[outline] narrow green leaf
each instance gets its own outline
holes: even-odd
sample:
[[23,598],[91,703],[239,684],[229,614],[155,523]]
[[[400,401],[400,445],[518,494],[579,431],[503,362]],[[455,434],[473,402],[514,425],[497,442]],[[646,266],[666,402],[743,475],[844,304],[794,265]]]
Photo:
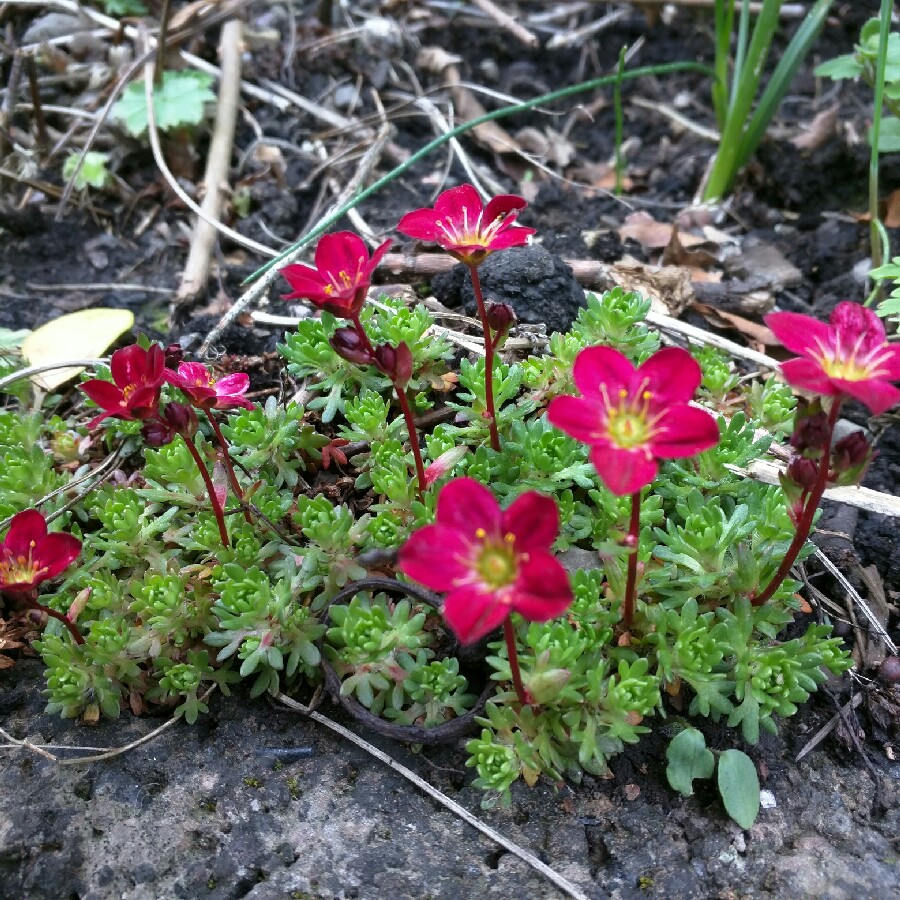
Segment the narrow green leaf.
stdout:
[[760,807],[760,789],[756,767],[750,758],[740,750],[729,749],[719,757],[717,777],[719,791],[726,811],[733,820],[743,828],[751,828],[758,814]]
[[696,778],[711,778],[714,769],[715,761],[713,753],[706,748],[704,736],[697,729],[687,728],[678,734],[670,743],[666,752],[668,763],[666,773],[670,786],[684,796],[691,796],[693,792],[692,781]]

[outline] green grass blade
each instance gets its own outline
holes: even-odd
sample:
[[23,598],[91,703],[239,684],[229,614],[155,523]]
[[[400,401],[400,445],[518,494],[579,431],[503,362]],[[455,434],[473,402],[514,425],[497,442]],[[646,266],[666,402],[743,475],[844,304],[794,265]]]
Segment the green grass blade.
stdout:
[[736,171],[745,166],[761,141],[771,121],[774,117],[798,70],[807,56],[812,45],[820,33],[834,0],[817,0],[798,29],[785,51],[764,91],[747,127],[740,152],[737,158]]
[[715,64],[716,78],[712,86],[712,102],[716,117],[717,125],[720,130],[725,126],[728,106],[728,91],[730,52],[734,16],[735,0],[716,0],[715,9]]

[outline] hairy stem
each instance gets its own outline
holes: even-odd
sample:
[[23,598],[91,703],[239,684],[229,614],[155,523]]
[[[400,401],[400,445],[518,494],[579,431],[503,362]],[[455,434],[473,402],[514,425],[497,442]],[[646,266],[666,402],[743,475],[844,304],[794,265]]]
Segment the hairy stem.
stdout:
[[424,468],[418,436],[413,415],[405,388],[398,384],[394,384],[395,391],[404,416],[415,462],[418,486],[419,499],[424,501],[424,494],[427,487]]
[[214,484],[203,460],[192,439],[182,436],[184,441],[196,464],[206,487],[217,523],[221,540],[224,547],[230,547],[230,542],[225,523],[223,510],[216,493]]
[[627,576],[623,608],[623,624],[630,629],[633,624],[637,577],[637,570],[640,530],[640,517],[641,491],[639,490],[631,495],[631,511],[629,529],[627,541],[631,548],[628,559]]
[[834,398],[828,418],[826,435],[823,452],[819,461],[816,480],[809,494],[797,525],[793,539],[778,569],[766,588],[751,601],[753,606],[760,606],[770,600],[786,578],[804,545],[809,535],[815,514],[825,490],[830,467],[832,435],[843,398],[839,395]]
[[523,707],[529,705],[530,701],[526,690],[524,687],[521,676],[516,645],[516,637],[511,619],[508,615],[504,622],[504,637],[506,643],[512,678],[513,685],[519,701]]
[[85,640],[77,626],[66,616],[47,606],[40,603],[36,598],[36,591],[35,594],[21,593],[18,595],[30,608],[44,613],[62,623],[69,631],[76,645],[85,645]]
[[493,388],[493,379],[494,343],[492,339],[491,328],[487,318],[487,314],[476,265],[469,265],[473,289],[484,334],[485,362],[485,389],[486,411],[489,421],[490,436],[492,448],[496,451],[500,451],[500,441],[497,427]]
[[363,325],[362,324],[358,312],[355,316],[351,317],[351,321],[355,329],[362,341],[367,352],[372,356],[373,360],[375,355],[373,346],[370,341]]
[[229,453],[229,446],[217,420],[213,415],[211,410],[207,409],[205,411],[214,432],[223,454],[223,463],[227,473],[231,487],[236,497],[243,507],[243,513],[245,520],[248,524],[252,524],[252,518],[248,509],[243,504],[244,502],[243,493],[239,484]]

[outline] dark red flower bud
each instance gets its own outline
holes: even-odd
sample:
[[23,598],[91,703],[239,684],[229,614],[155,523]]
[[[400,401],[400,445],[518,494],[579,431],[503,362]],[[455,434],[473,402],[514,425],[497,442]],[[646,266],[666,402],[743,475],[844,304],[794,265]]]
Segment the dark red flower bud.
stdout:
[[892,655],[886,657],[881,663],[879,669],[879,678],[884,682],[890,684],[896,684],[900,683],[900,658]]
[[184,359],[184,353],[180,343],[173,343],[165,347],[164,351],[166,368],[172,369],[176,369]]
[[832,470],[836,473],[842,473],[865,463],[871,450],[865,435],[861,430],[856,430],[837,441],[832,450]]
[[358,332],[352,327],[341,327],[336,330],[330,339],[330,344],[337,354],[347,361],[361,365],[373,364],[374,360],[364,340]]
[[193,438],[198,428],[198,422],[196,414],[191,406],[186,404],[173,402],[166,405],[164,412],[165,421],[174,431],[186,439]]
[[516,320],[515,314],[513,310],[508,304],[502,303],[492,303],[487,307],[486,314],[488,323],[493,331],[502,334],[506,332]]
[[176,431],[167,421],[160,419],[153,419],[145,422],[141,429],[141,434],[145,443],[152,447],[161,447],[170,443],[174,440]]
[[411,351],[404,341],[395,348],[387,344],[378,346],[375,350],[375,356],[376,364],[381,371],[390,378],[395,385],[404,388],[408,383],[412,375],[413,361]]
[[791,445],[800,452],[809,451],[821,452],[825,450],[828,439],[828,419],[824,411],[819,410],[810,414],[798,413],[795,422],[795,427],[790,440]]
[[818,466],[816,462],[805,457],[799,456],[795,456],[788,465],[786,474],[788,478],[800,487],[807,491],[812,490],[816,483],[818,471]]

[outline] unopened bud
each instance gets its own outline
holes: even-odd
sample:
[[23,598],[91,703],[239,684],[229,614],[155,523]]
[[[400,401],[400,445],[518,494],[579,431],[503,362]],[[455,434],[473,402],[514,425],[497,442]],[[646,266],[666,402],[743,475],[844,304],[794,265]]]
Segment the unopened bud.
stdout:
[[165,348],[164,352],[166,368],[173,369],[177,369],[184,359],[184,353],[180,343],[172,343]]
[[528,692],[535,703],[541,705],[549,702],[555,698],[570,680],[572,674],[568,669],[557,668],[538,673],[528,679],[527,688]]
[[866,462],[870,451],[870,447],[865,435],[861,430],[857,430],[837,441],[832,450],[832,470],[838,474],[845,472]]
[[174,439],[176,431],[166,420],[154,419],[145,422],[141,429],[141,434],[144,441],[148,446],[157,448],[171,443]]
[[401,342],[396,348],[387,344],[378,346],[375,350],[375,356],[376,364],[381,371],[390,378],[394,385],[404,389],[412,376],[413,361],[411,352],[406,342]]
[[453,468],[468,452],[469,449],[465,444],[454,447],[442,454],[429,465],[425,470],[425,485],[429,486],[450,472]]
[[196,414],[190,405],[174,402],[166,405],[164,412],[164,418],[174,431],[186,439],[193,438],[198,428],[198,422]]
[[810,414],[798,414],[795,423],[795,427],[789,443],[799,452],[810,451],[821,452],[825,450],[829,436],[828,417],[823,411],[819,410]]
[[352,327],[341,327],[336,330],[330,339],[331,346],[340,357],[350,362],[360,365],[374,364],[374,360],[366,342],[358,332]]
[[516,320],[515,314],[512,308],[508,304],[502,303],[491,303],[487,308],[486,315],[488,323],[493,331],[503,334],[512,326]]
[[805,457],[799,456],[795,456],[788,465],[786,474],[789,479],[806,491],[810,491],[814,488],[818,474],[818,466],[816,462]]

